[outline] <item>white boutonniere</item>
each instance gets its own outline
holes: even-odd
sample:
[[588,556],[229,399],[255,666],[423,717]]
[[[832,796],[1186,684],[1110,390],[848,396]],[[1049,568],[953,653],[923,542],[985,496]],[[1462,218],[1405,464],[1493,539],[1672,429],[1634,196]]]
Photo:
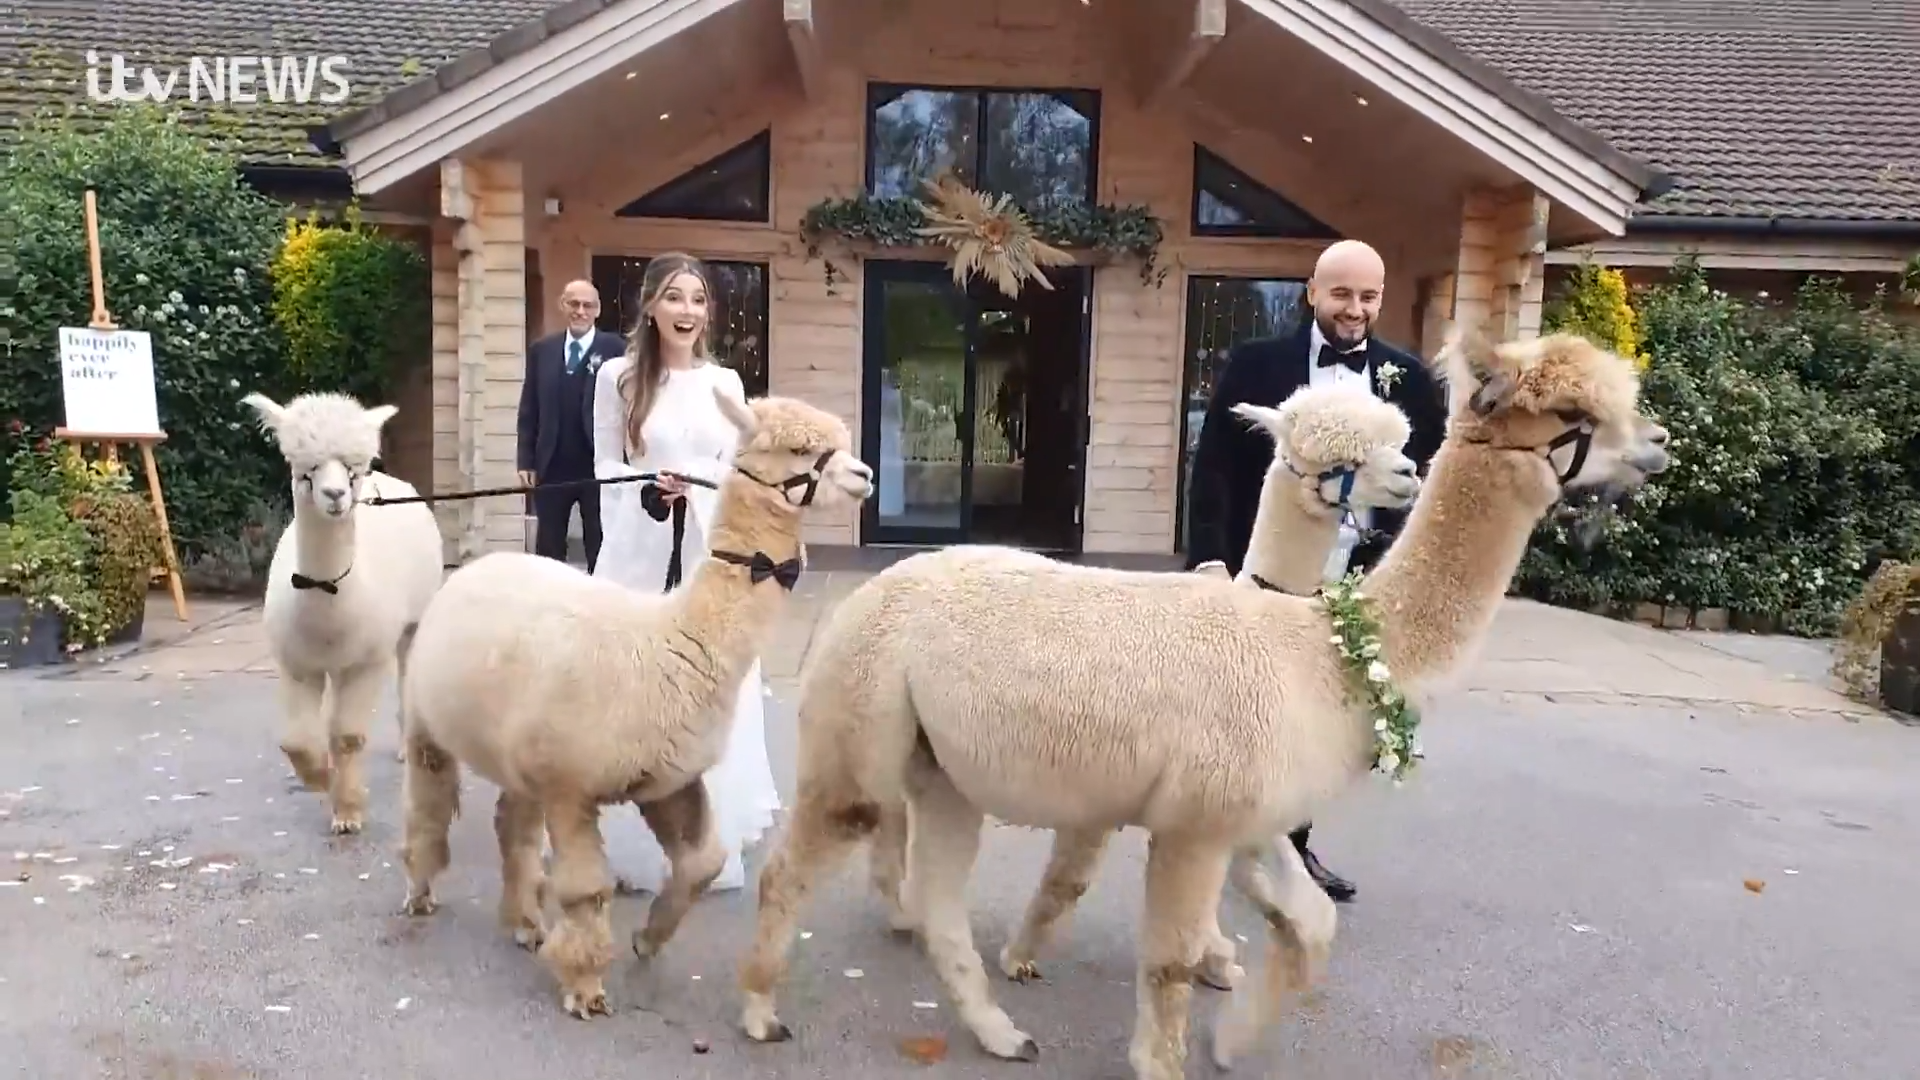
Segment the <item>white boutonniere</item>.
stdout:
[[604,355],[598,354],[589,357],[587,363],[590,374],[597,374],[598,370],[608,358]]
[[1375,376],[1381,395],[1390,394],[1395,384],[1402,374],[1402,368],[1398,365],[1391,361],[1385,361],[1378,366]]

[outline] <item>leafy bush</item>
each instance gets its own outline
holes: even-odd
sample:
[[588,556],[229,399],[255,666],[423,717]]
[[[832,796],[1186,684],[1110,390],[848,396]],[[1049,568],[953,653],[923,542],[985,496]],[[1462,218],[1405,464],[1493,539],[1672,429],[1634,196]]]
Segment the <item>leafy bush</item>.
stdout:
[[4,559],[0,561],[0,590],[20,595],[30,608],[51,607],[62,613],[68,651],[96,646],[133,623],[143,611],[152,572],[164,559],[159,522],[145,496],[134,492],[131,473],[118,461],[85,461],[76,447],[43,441],[19,449],[10,457],[12,521],[0,526],[6,538]]
[[[0,415],[25,421],[26,433],[5,435],[4,455],[62,423],[58,328],[87,325],[92,307],[83,213],[83,192],[96,190],[106,298],[117,324],[153,335],[159,413],[169,438],[156,449],[178,545],[190,553],[231,532],[257,498],[284,490],[284,465],[248,422],[238,398],[250,390],[281,391],[287,384],[283,345],[271,319],[270,266],[281,241],[283,210],[242,182],[231,154],[152,107],[113,106],[102,115],[82,109],[24,120],[0,166],[0,214],[16,260],[10,309],[11,349],[0,385]],[[0,491],[11,487],[0,473]]]
[[1643,377],[1642,405],[1671,432],[1672,468],[1639,493],[1630,509],[1609,519],[1599,544],[1585,552],[1570,544],[1564,526],[1548,523],[1537,533],[1517,581],[1520,591],[1544,600],[1586,607],[1647,601],[1696,608],[1723,608],[1772,619],[1791,633],[1828,634],[1869,573],[1884,559],[1908,559],[1920,545],[1920,333],[1888,319],[1878,302],[1859,308],[1832,282],[1811,280],[1787,307],[1746,302],[1710,287],[1696,265],[1683,264],[1668,282],[1646,290],[1637,301],[1649,362]]
[[1545,307],[1542,323],[1554,329],[1580,334],[1624,357],[1631,359],[1644,371],[1649,360],[1642,348],[1644,340],[1637,315],[1630,301],[1630,290],[1621,271],[1588,262],[1575,267],[1564,291]]
[[428,267],[419,247],[367,227],[352,208],[344,225],[322,225],[315,216],[288,222],[284,243],[274,264],[273,317],[288,343],[288,366],[303,388],[343,391],[369,404],[389,400],[396,379],[407,365],[420,362],[427,354],[430,324]]

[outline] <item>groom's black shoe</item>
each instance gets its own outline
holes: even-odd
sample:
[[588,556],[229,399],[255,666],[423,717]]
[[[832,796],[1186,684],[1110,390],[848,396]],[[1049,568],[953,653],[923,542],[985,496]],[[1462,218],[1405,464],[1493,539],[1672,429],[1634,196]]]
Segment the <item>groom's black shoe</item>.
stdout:
[[1340,903],[1350,902],[1356,894],[1357,888],[1353,883],[1335,874],[1324,866],[1312,851],[1302,848],[1300,853],[1308,873],[1323,889],[1333,901]]

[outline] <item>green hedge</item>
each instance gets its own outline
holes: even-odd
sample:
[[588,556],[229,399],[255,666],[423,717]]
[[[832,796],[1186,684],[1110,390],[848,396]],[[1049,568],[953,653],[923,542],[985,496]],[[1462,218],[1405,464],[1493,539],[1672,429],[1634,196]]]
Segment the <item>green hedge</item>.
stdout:
[[190,555],[237,527],[262,492],[286,489],[285,465],[249,420],[238,399],[249,390],[285,391],[284,345],[270,317],[272,259],[281,241],[285,211],[241,182],[234,158],[202,135],[190,134],[157,109],[121,106],[87,116],[44,116],[24,121],[0,167],[0,210],[14,257],[14,292],[8,302],[11,339],[0,384],[0,416],[23,420],[24,434],[5,433],[0,459],[13,453],[24,439],[40,439],[62,421],[58,329],[88,324],[92,307],[82,197],[89,186],[96,192],[107,302],[117,324],[153,334],[159,413],[170,438],[157,449],[171,524],[180,545]]
[[1651,602],[1694,608],[1724,608],[1772,622],[1790,633],[1831,634],[1842,610],[1882,559],[1909,559],[1920,546],[1920,331],[1889,318],[1883,301],[1857,305],[1833,281],[1811,280],[1788,304],[1745,301],[1711,287],[1696,265],[1682,264],[1667,282],[1642,290],[1634,299],[1649,361],[1643,379],[1643,404],[1671,432],[1674,466],[1609,521],[1599,544],[1586,552],[1569,545],[1565,526],[1549,522],[1539,529],[1516,582],[1520,592],[1550,602],[1583,607]]

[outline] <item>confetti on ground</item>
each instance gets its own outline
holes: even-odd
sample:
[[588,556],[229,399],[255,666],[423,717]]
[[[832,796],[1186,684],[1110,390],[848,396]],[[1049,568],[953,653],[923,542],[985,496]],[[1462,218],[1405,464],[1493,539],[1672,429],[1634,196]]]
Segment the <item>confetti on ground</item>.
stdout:
[[899,1045],[902,1054],[910,1060],[922,1065],[931,1065],[943,1061],[947,1054],[947,1042],[943,1036],[924,1036],[903,1039]]
[[843,974],[846,978],[853,979],[859,979],[864,977],[864,970],[857,968],[850,968],[844,970]]
[[66,720],[66,726],[75,726],[79,724],[80,720],[76,718]]
[[316,941],[320,940],[320,934],[311,932],[303,935],[303,940]]
[[159,737],[160,733],[156,731],[145,734],[139,737],[141,741],[145,741],[151,739]]
[[156,802],[161,801],[161,797],[157,795],[149,795],[145,797],[145,801]]
[[78,857],[72,856],[62,856],[64,857],[54,858],[51,861],[56,865],[61,865],[70,864],[78,861]]
[[1762,893],[1767,884],[1763,881],[1758,879],[1746,879],[1743,884],[1747,891],[1757,894]]
[[265,1011],[273,1013],[290,1013],[292,1007],[285,1005],[270,1005],[265,1007]]
[[35,905],[44,905],[46,902],[45,898],[40,896],[36,896],[32,898]]
[[199,798],[201,794],[197,793],[176,794],[170,797],[170,801],[187,801]]
[[123,845],[115,844],[101,844],[99,846],[100,850],[107,851],[117,851],[121,849]]
[[220,822],[227,823],[236,822],[242,819],[237,815],[227,815],[220,818]]
[[358,880],[365,881],[371,878],[371,872],[358,874]]
[[285,831],[276,831],[272,834],[276,838],[282,838],[289,834]]
[[397,1010],[404,1010],[408,1008],[413,1000],[409,997],[403,997],[396,1002],[394,1008]]
[[1783,873],[1787,875],[1798,875],[1800,872],[1796,869],[1789,869],[1783,869]]
[[301,867],[298,872],[305,875],[317,875],[319,872],[317,868]]
[[937,1003],[932,1001],[916,1001],[912,1003],[914,1008],[919,1009],[937,1009]]
[[702,981],[702,976],[698,974],[694,974],[690,976],[692,981]]
[[23,795],[36,793],[44,789],[40,786],[36,785],[21,788],[19,793]]
[[235,785],[244,783],[243,778],[227,778],[224,783]]
[[167,882],[158,884],[158,888],[163,891],[172,891],[178,888],[176,883]]
[[60,880],[68,883],[69,887],[67,891],[71,893],[77,893],[85,887],[94,883],[94,879],[85,875],[75,874],[60,875]]
[[1574,932],[1585,934],[1594,932],[1594,928],[1587,925],[1576,923],[1572,923],[1568,925]]
[[237,925],[244,926],[252,925],[255,920],[244,918],[237,920]]
[[799,938],[802,940],[808,940],[813,936],[813,932],[804,930],[799,933]]

